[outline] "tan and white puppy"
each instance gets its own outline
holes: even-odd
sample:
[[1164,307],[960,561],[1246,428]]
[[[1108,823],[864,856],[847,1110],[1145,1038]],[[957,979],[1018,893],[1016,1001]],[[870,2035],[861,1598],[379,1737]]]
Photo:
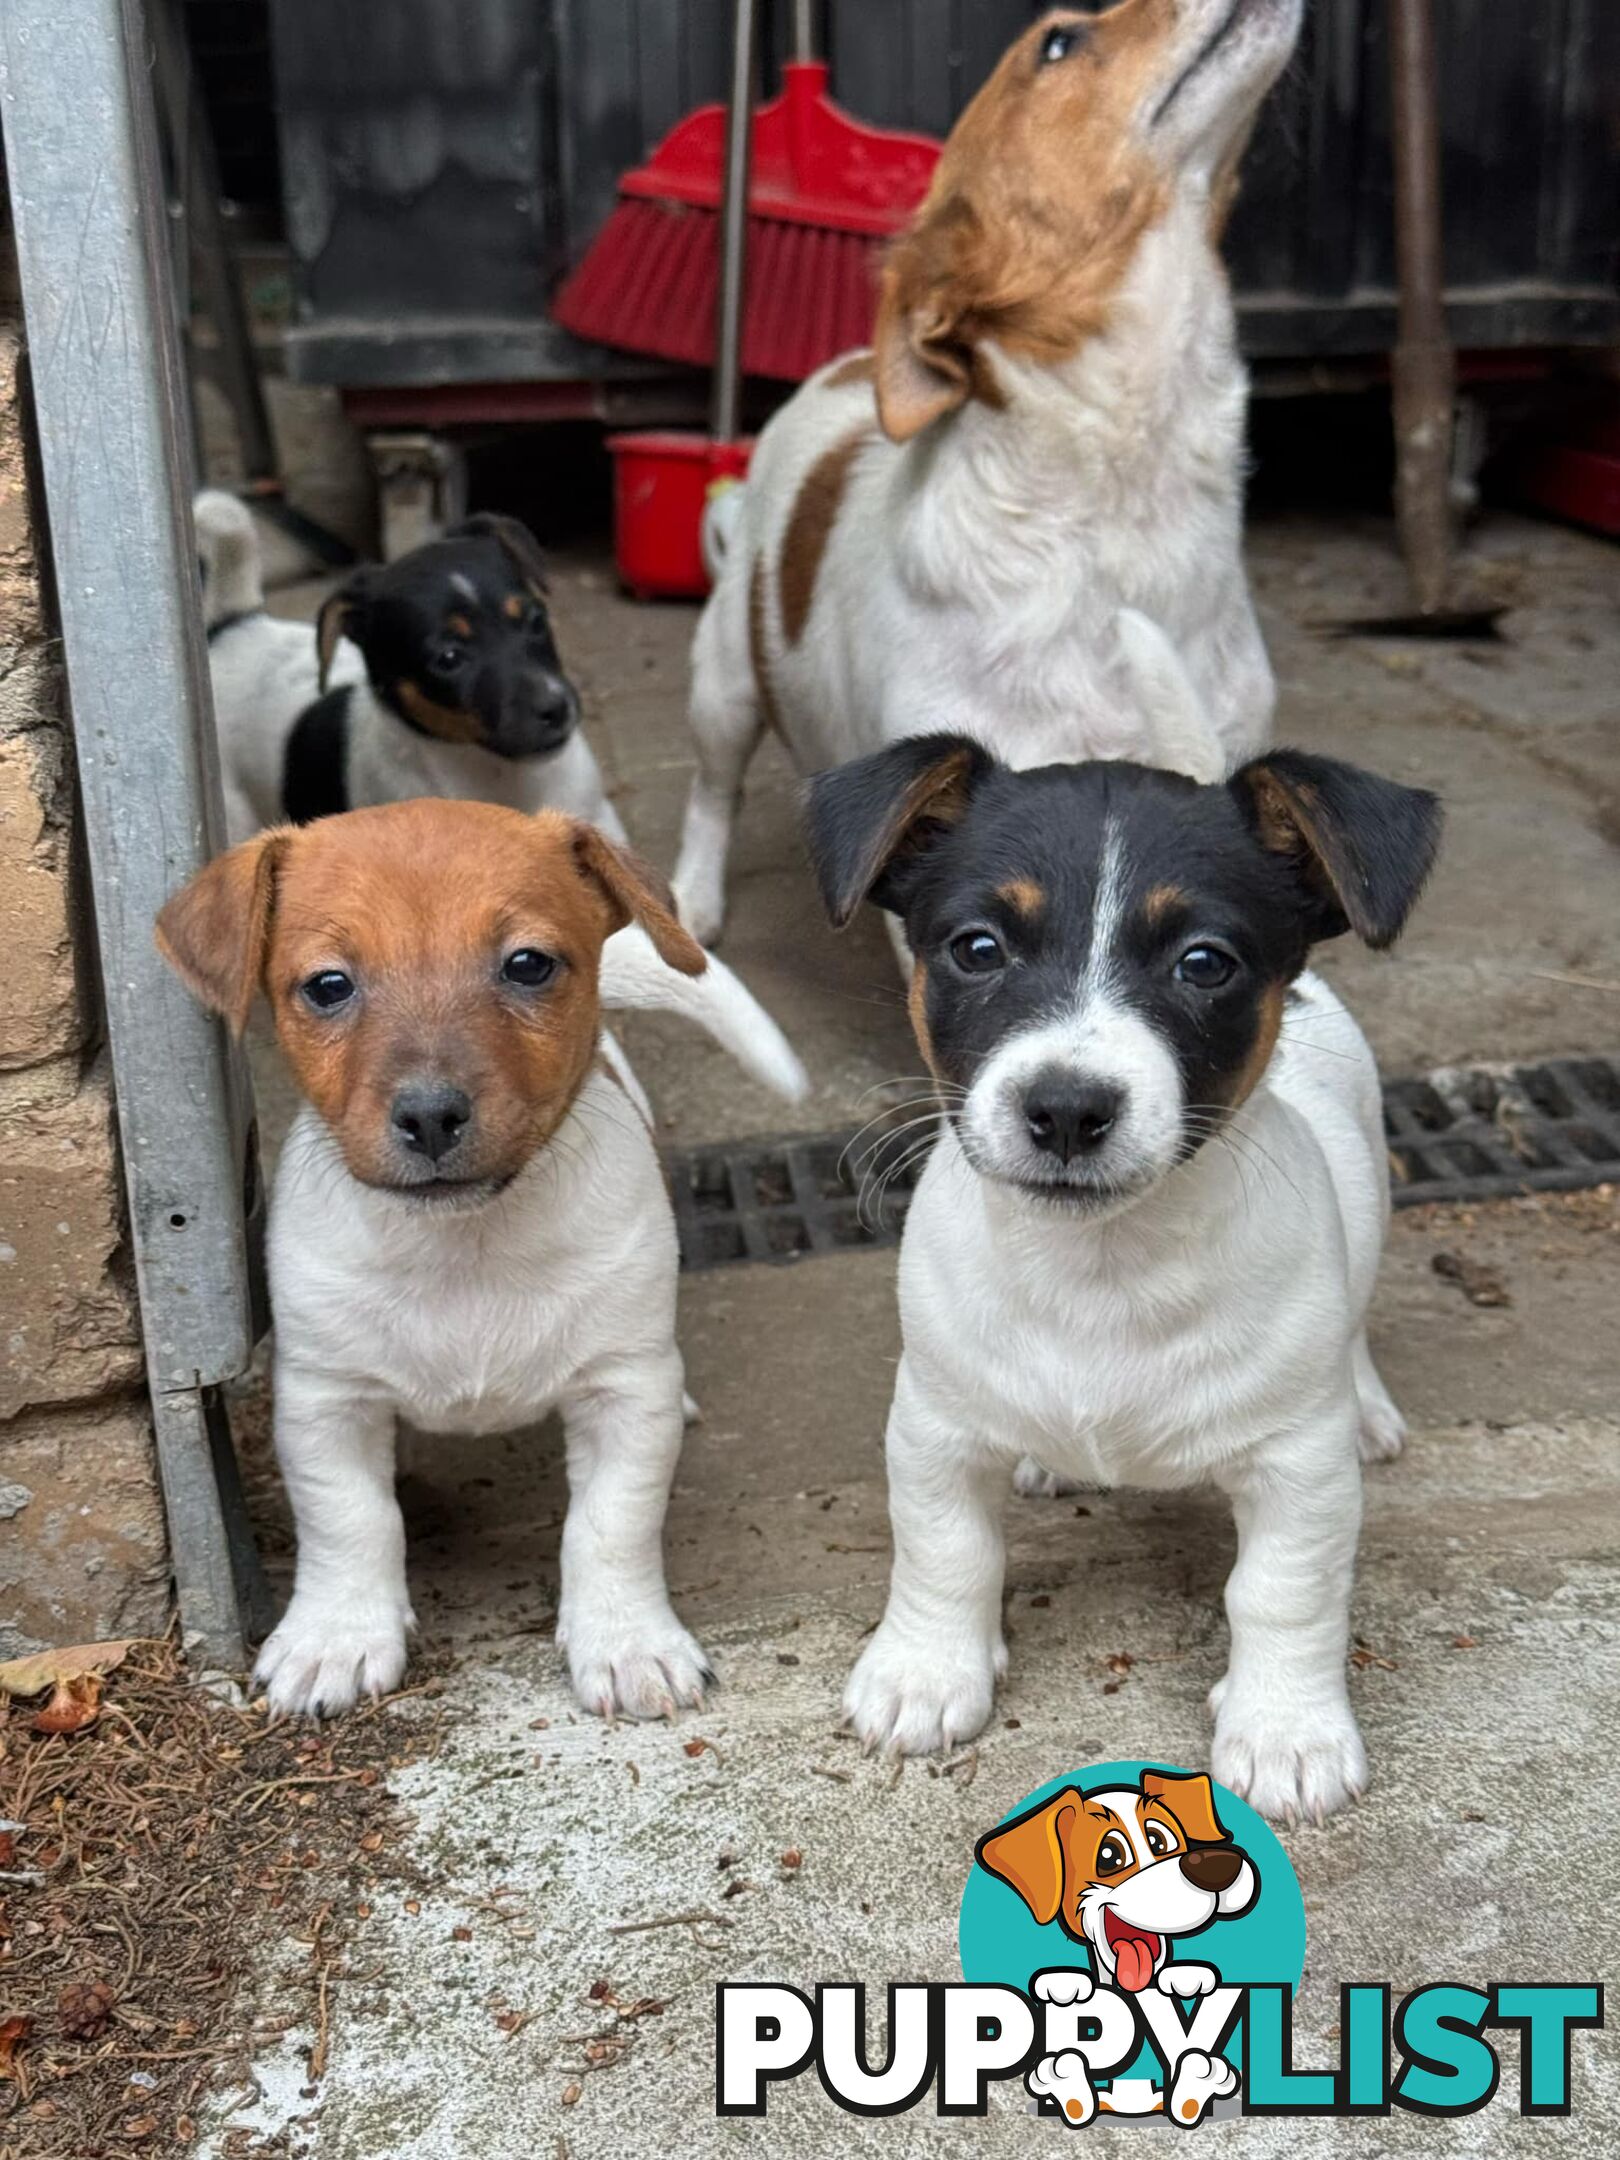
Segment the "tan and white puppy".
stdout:
[[1150,716],[1120,636],[1121,609],[1158,623],[1185,666],[1231,763],[1266,741],[1273,683],[1240,556],[1246,381],[1218,239],[1252,121],[1297,38],[1301,0],[1120,0],[1117,6],[1058,10],[1017,40],[951,133],[924,207],[887,262],[874,352],[850,355],[815,375],[763,430],[746,485],[727,510],[723,569],[695,636],[690,716],[698,760],[674,884],[683,921],[706,942],[722,925],[726,850],[746,767],[766,725],[776,728],[805,774],[928,729],[972,728],[1013,765],[1087,756],[1151,758]]
[[259,1655],[258,1675],[278,1711],[332,1713],[399,1683],[412,1619],[394,1474],[396,1419],[446,1435],[514,1429],[561,1410],[570,1488],[557,1633],[580,1701],[597,1714],[657,1715],[700,1700],[710,1668],[668,1601],[660,1546],[664,1511],[683,1430],[682,1362],[675,1340],[677,1235],[649,1128],[604,1057],[597,979],[604,939],[634,921],[666,967],[695,977],[706,961],[639,866],[586,822],[477,803],[419,800],[267,831],[216,860],[165,905],[158,944],[195,995],[240,1032],[261,989],[304,1099],[277,1168],[269,1232],[276,1448],[299,1531],[296,1582],[290,1607]]

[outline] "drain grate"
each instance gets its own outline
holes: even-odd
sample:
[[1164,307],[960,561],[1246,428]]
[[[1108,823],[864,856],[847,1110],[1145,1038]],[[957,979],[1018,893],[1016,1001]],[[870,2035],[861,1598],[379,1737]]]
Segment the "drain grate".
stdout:
[[[1422,1079],[1385,1082],[1384,1111],[1395,1206],[1510,1197],[1536,1191],[1571,1191],[1620,1179],[1620,1059],[1572,1057],[1526,1067],[1446,1069]],[[783,1263],[809,1255],[896,1244],[925,1153],[911,1147],[917,1132],[888,1136],[867,1127],[855,1131],[703,1146],[666,1155],[684,1268],[690,1272],[745,1262]]]
[[1524,1067],[1441,1071],[1424,1080],[1385,1082],[1384,1109],[1396,1205],[1508,1197],[1534,1191],[1571,1191],[1620,1178],[1620,1059],[1570,1058]]

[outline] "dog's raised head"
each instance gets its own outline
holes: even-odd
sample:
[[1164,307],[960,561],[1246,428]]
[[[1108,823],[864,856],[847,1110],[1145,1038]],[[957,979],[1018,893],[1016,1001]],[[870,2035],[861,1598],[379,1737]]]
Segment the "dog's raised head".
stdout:
[[1223,1130],[1262,1079],[1284,1024],[1289,988],[1315,942],[1351,931],[1378,948],[1396,938],[1431,868],[1440,829],[1436,798],[1331,759],[1285,750],[1260,757],[1218,786],[1131,764],[1102,762],[1011,771],[965,735],[915,737],[817,777],[809,794],[809,843],[830,915],[841,926],[865,897],[903,918],[914,961],[909,1008],[922,1053],[951,1096],[951,1117],[973,1167],[1041,1203],[1107,1213],[1130,1203]]
[[505,758],[543,756],[561,749],[579,723],[579,698],[558,656],[550,618],[544,560],[530,532],[515,519],[480,513],[384,567],[363,566],[326,600],[318,616],[317,635],[322,687],[340,635],[360,648],[375,695],[409,728],[446,743],[477,746]]
[[1098,1978],[1134,1993],[1148,1986],[1167,1960],[1172,1940],[1248,1910],[1259,1893],[1256,1869],[1219,1822],[1209,1777],[1145,1770],[1138,1785],[1084,1793],[1072,1786],[981,1839],[975,1851],[980,1864],[1013,1888],[1042,1926],[1056,1919],[1068,1935],[1089,1947]]
[[589,825],[552,811],[535,816],[468,800],[419,800],[344,813],[300,828],[272,828],[216,859],[165,905],[157,921],[158,945],[194,994],[240,1032],[261,988],[298,1084],[332,1132],[351,1173],[363,1183],[425,1203],[474,1205],[500,1192],[559,1128],[590,1068],[599,1036],[598,962],[605,937],[634,919],[670,967],[695,976],[707,964],[645,869]]
[[1048,13],[1014,43],[951,131],[924,204],[886,263],[876,342],[879,417],[890,436],[903,441],[971,397],[1000,402],[999,384],[986,345],[1047,366],[1065,359],[1101,328],[1142,233],[1164,214],[1178,190],[1195,191],[1216,228],[1260,102],[1285,63],[1297,36],[1302,0],[1094,0]]

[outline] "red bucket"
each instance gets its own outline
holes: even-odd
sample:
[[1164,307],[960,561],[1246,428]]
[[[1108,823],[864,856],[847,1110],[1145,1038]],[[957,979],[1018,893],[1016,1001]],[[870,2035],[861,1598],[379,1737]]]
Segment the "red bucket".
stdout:
[[615,550],[619,578],[636,599],[703,598],[711,588],[702,553],[701,532],[704,507],[714,483],[745,477],[753,442],[717,442],[698,432],[669,430],[610,435],[607,445],[614,458]]

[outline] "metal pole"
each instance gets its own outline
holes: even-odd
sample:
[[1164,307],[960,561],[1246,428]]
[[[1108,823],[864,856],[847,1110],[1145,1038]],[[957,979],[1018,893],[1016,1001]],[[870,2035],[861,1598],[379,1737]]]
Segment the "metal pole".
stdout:
[[813,24],[814,0],[794,0],[793,19],[794,59],[800,62],[813,61],[817,56]]
[[735,441],[740,431],[742,341],[746,282],[747,221],[756,34],[756,0],[737,0],[728,109],[721,228],[721,267],[717,313],[711,435],[717,441]]
[[244,1198],[253,1154],[245,1077],[218,1024],[200,1011],[155,953],[151,926],[160,904],[206,860],[224,832],[209,683],[198,609],[184,390],[171,297],[171,269],[149,87],[151,57],[137,0],[0,0],[0,111],[29,345],[32,386],[103,982],[149,1381],[183,1628],[206,1662],[239,1668],[244,1650],[239,1593],[252,1562],[232,1533],[231,1472],[210,1428],[211,1389],[247,1368],[257,1328]]
[[1437,73],[1432,0],[1391,0],[1390,16],[1396,240],[1399,287],[1399,329],[1392,364],[1397,463],[1396,508],[1398,529],[1419,609],[1428,614],[1441,608],[1448,590],[1451,535],[1450,491],[1455,375],[1445,316]]

